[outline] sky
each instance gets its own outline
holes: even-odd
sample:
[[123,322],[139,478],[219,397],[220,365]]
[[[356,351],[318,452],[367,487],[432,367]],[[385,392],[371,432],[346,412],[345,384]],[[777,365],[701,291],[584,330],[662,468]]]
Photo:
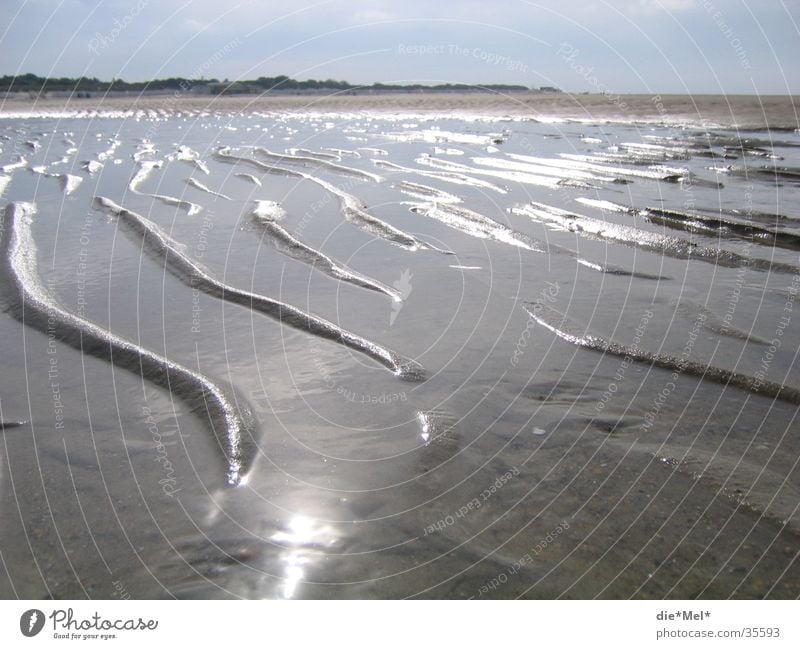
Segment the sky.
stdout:
[[518,84],[530,87],[555,86],[569,92],[800,94],[800,0],[449,0],[55,0],[0,0],[0,76],[33,73],[41,76],[115,78],[133,82],[165,77],[247,79],[284,74],[297,79],[341,79],[356,83],[425,83]]

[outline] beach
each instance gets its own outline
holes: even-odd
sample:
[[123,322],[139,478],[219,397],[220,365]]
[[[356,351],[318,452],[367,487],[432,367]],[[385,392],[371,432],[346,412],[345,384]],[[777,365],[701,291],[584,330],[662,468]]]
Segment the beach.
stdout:
[[386,599],[795,598],[800,595],[797,408],[800,403],[800,207],[800,136],[793,97],[426,93],[421,94],[237,96],[172,95],[0,101],[0,283],[3,372],[0,376],[0,550],[0,596],[34,599]]
[[0,113],[160,110],[218,111],[229,113],[252,111],[303,112],[338,112],[419,113],[426,116],[459,115],[471,117],[508,117],[512,119],[560,118],[587,121],[605,121],[734,126],[744,130],[770,128],[792,130],[798,128],[798,97],[741,95],[614,95],[558,93],[437,93],[333,94],[298,95],[277,93],[261,96],[211,96],[177,92],[166,94],[79,98],[60,97],[35,99],[13,96],[0,103]]

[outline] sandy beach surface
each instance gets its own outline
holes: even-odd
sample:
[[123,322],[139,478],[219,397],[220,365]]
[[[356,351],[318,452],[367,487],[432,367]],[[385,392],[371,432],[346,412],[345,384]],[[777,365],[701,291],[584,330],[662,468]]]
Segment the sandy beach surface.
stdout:
[[212,97],[189,95],[0,101],[0,356],[0,598],[32,599],[515,599],[796,599],[800,594],[800,362],[800,136],[793,97],[621,97],[557,94],[396,94],[349,96]]
[[237,112],[255,111],[351,113],[356,112],[441,114],[474,117],[508,117],[516,119],[545,119],[559,118],[591,121],[634,122],[700,125],[705,126],[730,126],[748,130],[765,128],[794,130],[800,127],[799,98],[794,96],[718,95],[617,95],[554,93],[411,93],[310,95],[228,96],[222,97],[181,93],[84,98],[70,97],[35,98],[19,95],[0,100],[0,114],[79,112],[91,111],[166,110]]

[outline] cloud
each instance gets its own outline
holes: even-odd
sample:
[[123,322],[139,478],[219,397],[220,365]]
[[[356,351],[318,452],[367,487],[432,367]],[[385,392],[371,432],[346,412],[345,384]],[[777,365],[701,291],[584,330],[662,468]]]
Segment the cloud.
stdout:
[[698,4],[693,0],[633,0],[630,4],[635,5],[631,8],[644,12],[661,12],[665,11],[672,12],[677,12],[692,9]]
[[359,11],[352,16],[351,22],[355,24],[367,24],[383,22],[394,20],[398,18],[397,14],[386,11],[371,9],[369,10]]
[[[216,62],[212,76],[230,78],[292,74],[301,78],[330,76],[356,82],[430,78],[476,82],[493,81],[558,86],[577,89],[575,76],[553,52],[561,42],[573,43],[581,52],[581,60],[602,72],[605,84],[619,92],[642,89],[644,84],[658,91],[753,91],[753,79],[743,74],[731,42],[741,43],[758,74],[759,91],[796,92],[800,74],[794,63],[797,33],[790,16],[800,0],[746,4],[739,0],[521,0],[401,0],[232,0],[150,0],[125,30],[96,57],[91,57],[86,44],[99,33],[107,36],[140,0],[66,0],[61,4],[35,0],[0,0],[0,22],[10,27],[0,43],[1,74],[32,72],[57,76],[121,76],[128,80],[187,75],[225,45],[239,39],[235,53]],[[455,44],[524,62],[529,75],[473,59],[448,55],[397,58],[396,54],[376,54],[380,49],[395,53],[399,43]],[[728,38],[708,10],[708,3],[721,13],[737,39]]]

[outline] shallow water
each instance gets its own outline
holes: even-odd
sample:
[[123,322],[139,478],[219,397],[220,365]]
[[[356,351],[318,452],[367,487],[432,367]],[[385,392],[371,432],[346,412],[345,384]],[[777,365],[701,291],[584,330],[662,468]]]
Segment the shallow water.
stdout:
[[799,429],[800,135],[677,126],[348,114],[159,112],[114,117],[22,116],[0,120],[0,207],[3,211],[2,331],[0,506],[0,595],[7,597],[338,597],[795,597],[800,594]]

